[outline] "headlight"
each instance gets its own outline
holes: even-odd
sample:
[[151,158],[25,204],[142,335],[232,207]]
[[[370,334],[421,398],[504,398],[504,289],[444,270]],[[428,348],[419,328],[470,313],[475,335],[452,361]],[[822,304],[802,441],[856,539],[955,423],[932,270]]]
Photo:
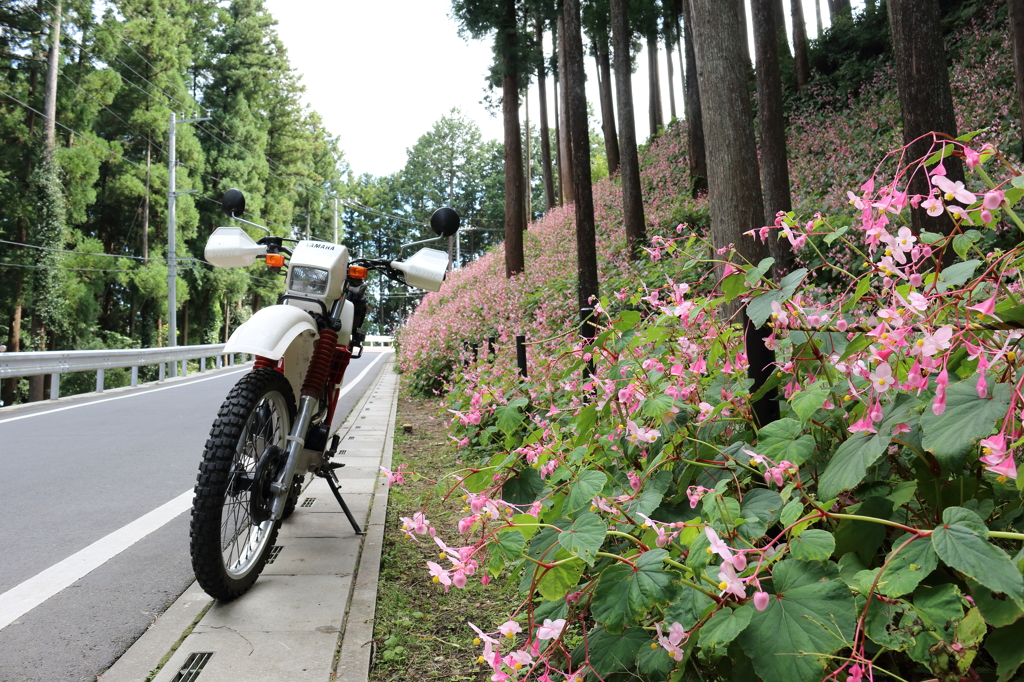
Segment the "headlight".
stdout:
[[327,270],[323,269],[308,267],[292,267],[288,289],[294,292],[320,296],[324,295],[327,291],[329,274]]

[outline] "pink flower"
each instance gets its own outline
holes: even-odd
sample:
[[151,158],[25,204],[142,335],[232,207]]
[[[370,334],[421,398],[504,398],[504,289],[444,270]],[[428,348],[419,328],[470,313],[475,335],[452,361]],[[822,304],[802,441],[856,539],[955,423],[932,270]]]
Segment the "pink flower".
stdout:
[[1000,207],[1005,198],[1005,194],[1001,190],[995,189],[985,193],[983,200],[983,205],[985,209],[994,210]]
[[994,457],[997,461],[1001,461],[1007,453],[1004,435],[1001,433],[981,440],[979,444],[982,449],[984,456],[982,460],[987,462],[986,457]]
[[718,537],[716,532],[709,526],[705,526],[705,533],[709,541],[711,553],[718,554],[724,561],[731,561],[733,556],[732,550]]
[[755,608],[759,611],[764,611],[767,607],[769,603],[769,594],[763,591],[759,591],[754,594],[753,600]]
[[[381,465],[380,468],[383,476],[387,479],[389,487],[395,484],[400,484],[404,483],[403,473],[401,470],[395,471],[391,471]],[[399,469],[401,469],[400,465]]]
[[972,193],[966,190],[963,182],[959,181],[953,182],[943,175],[932,175],[932,182],[943,192],[943,197],[947,202],[955,200],[968,205],[976,201],[976,196]]
[[968,309],[977,311],[977,317],[980,319],[986,316],[999,320],[999,318],[994,315],[996,297],[994,293],[989,299],[978,305],[974,306],[969,306]]
[[710,490],[701,486],[690,486],[686,492],[690,505],[691,509],[695,508],[698,503],[707,492],[710,492]]
[[511,639],[518,633],[522,632],[521,626],[515,621],[510,619],[501,625],[498,630],[501,634]]
[[856,421],[847,428],[852,433],[877,433],[877,429],[874,427],[874,423],[869,414],[865,412],[864,416],[860,419]]
[[937,386],[935,399],[932,406],[933,413],[938,416],[944,413],[946,406],[946,389],[949,383],[947,370],[943,369],[936,379]]
[[723,594],[732,594],[741,599],[745,598],[745,587],[742,581],[731,564],[727,562],[722,562],[718,576],[720,580],[719,587],[723,592]]
[[656,624],[656,628],[659,644],[666,649],[672,658],[677,661],[681,661],[683,657],[682,649],[679,645],[685,635],[681,625],[677,622],[672,625],[667,637],[662,634],[660,623]]
[[883,362],[878,367],[875,372],[870,374],[869,377],[873,388],[880,393],[887,391],[889,387],[895,383],[895,379],[892,375],[892,371],[890,366],[887,362]]
[[996,464],[985,464],[985,469],[1000,476],[1015,480],[1017,477],[1017,467],[1014,459],[1011,455],[1007,455],[1003,460]]
[[427,565],[432,576],[432,581],[436,583],[440,583],[446,586],[446,588],[452,584],[452,582],[447,571],[438,564],[428,560]]
[[655,429],[648,429],[638,425],[633,420],[627,420],[627,439],[634,444],[638,442],[652,443],[661,435],[659,430]]
[[557,639],[561,634],[566,624],[566,619],[558,619],[553,621],[550,619],[545,619],[542,625],[537,628],[536,635],[538,639],[542,640]]

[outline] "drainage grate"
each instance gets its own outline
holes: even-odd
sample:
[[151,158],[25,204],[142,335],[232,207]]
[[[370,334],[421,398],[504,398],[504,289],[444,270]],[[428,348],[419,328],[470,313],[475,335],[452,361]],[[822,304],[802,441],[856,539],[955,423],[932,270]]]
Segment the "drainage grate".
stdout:
[[200,673],[213,655],[213,652],[193,652],[188,657],[184,664],[174,678],[172,682],[194,682],[198,677]]
[[305,508],[311,507],[314,503],[316,498],[314,497],[308,497],[302,502],[301,506]]
[[[274,545],[271,549],[268,559],[266,563],[268,565],[274,563],[274,562],[281,552],[284,546]],[[306,506],[305,504],[302,506]]]
[[347,453],[347,450],[340,450],[336,453],[343,455]]

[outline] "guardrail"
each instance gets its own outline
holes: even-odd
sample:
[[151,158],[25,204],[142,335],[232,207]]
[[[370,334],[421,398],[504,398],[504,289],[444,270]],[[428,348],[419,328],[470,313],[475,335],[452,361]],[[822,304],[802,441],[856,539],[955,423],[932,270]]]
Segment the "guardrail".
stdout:
[[[180,362],[181,376],[187,376],[188,361],[198,359],[200,363],[199,372],[205,372],[207,358],[215,358],[215,368],[235,364],[235,355],[245,360],[246,354],[224,354],[224,344],[209,344],[169,348],[121,349],[0,353],[0,378],[51,375],[50,400],[60,396],[60,376],[65,373],[87,371],[96,371],[96,392],[104,392],[105,369],[131,367],[131,387],[138,386],[139,366],[159,365],[159,381],[163,381],[166,375],[167,366],[171,364],[170,375],[177,376]],[[394,339],[390,336],[366,336],[363,347],[391,347]]]
[[107,349],[91,350],[0,353],[0,378],[51,375],[50,399],[56,399],[60,394],[59,383],[61,374],[71,372],[96,371],[96,392],[104,391],[104,374],[106,369],[131,367],[131,386],[138,386],[138,371],[140,366],[159,365],[159,381],[164,380],[167,365],[173,364],[170,374],[176,376],[179,362],[182,376],[187,375],[187,364],[189,360],[199,359],[201,372],[206,371],[206,358],[215,358],[215,368],[234,364],[235,354],[223,355],[224,343],[167,348],[130,349],[116,350]]

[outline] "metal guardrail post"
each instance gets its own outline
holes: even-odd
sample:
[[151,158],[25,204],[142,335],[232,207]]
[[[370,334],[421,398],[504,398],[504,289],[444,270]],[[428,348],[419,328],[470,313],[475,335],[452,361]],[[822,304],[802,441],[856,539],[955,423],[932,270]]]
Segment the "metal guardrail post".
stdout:
[[103,392],[104,388],[105,378],[105,370],[101,368],[96,370],[96,392]]
[[200,373],[204,373],[206,369],[206,359],[205,357],[201,357],[200,359],[199,357],[199,371]]
[[159,363],[159,368],[158,381],[163,382],[165,378],[165,363]]
[[135,388],[138,384],[139,367],[134,365],[131,369],[131,386]]
[[59,384],[60,382],[60,373],[54,373],[49,376],[51,376],[50,399],[55,400],[59,398],[60,394]]

